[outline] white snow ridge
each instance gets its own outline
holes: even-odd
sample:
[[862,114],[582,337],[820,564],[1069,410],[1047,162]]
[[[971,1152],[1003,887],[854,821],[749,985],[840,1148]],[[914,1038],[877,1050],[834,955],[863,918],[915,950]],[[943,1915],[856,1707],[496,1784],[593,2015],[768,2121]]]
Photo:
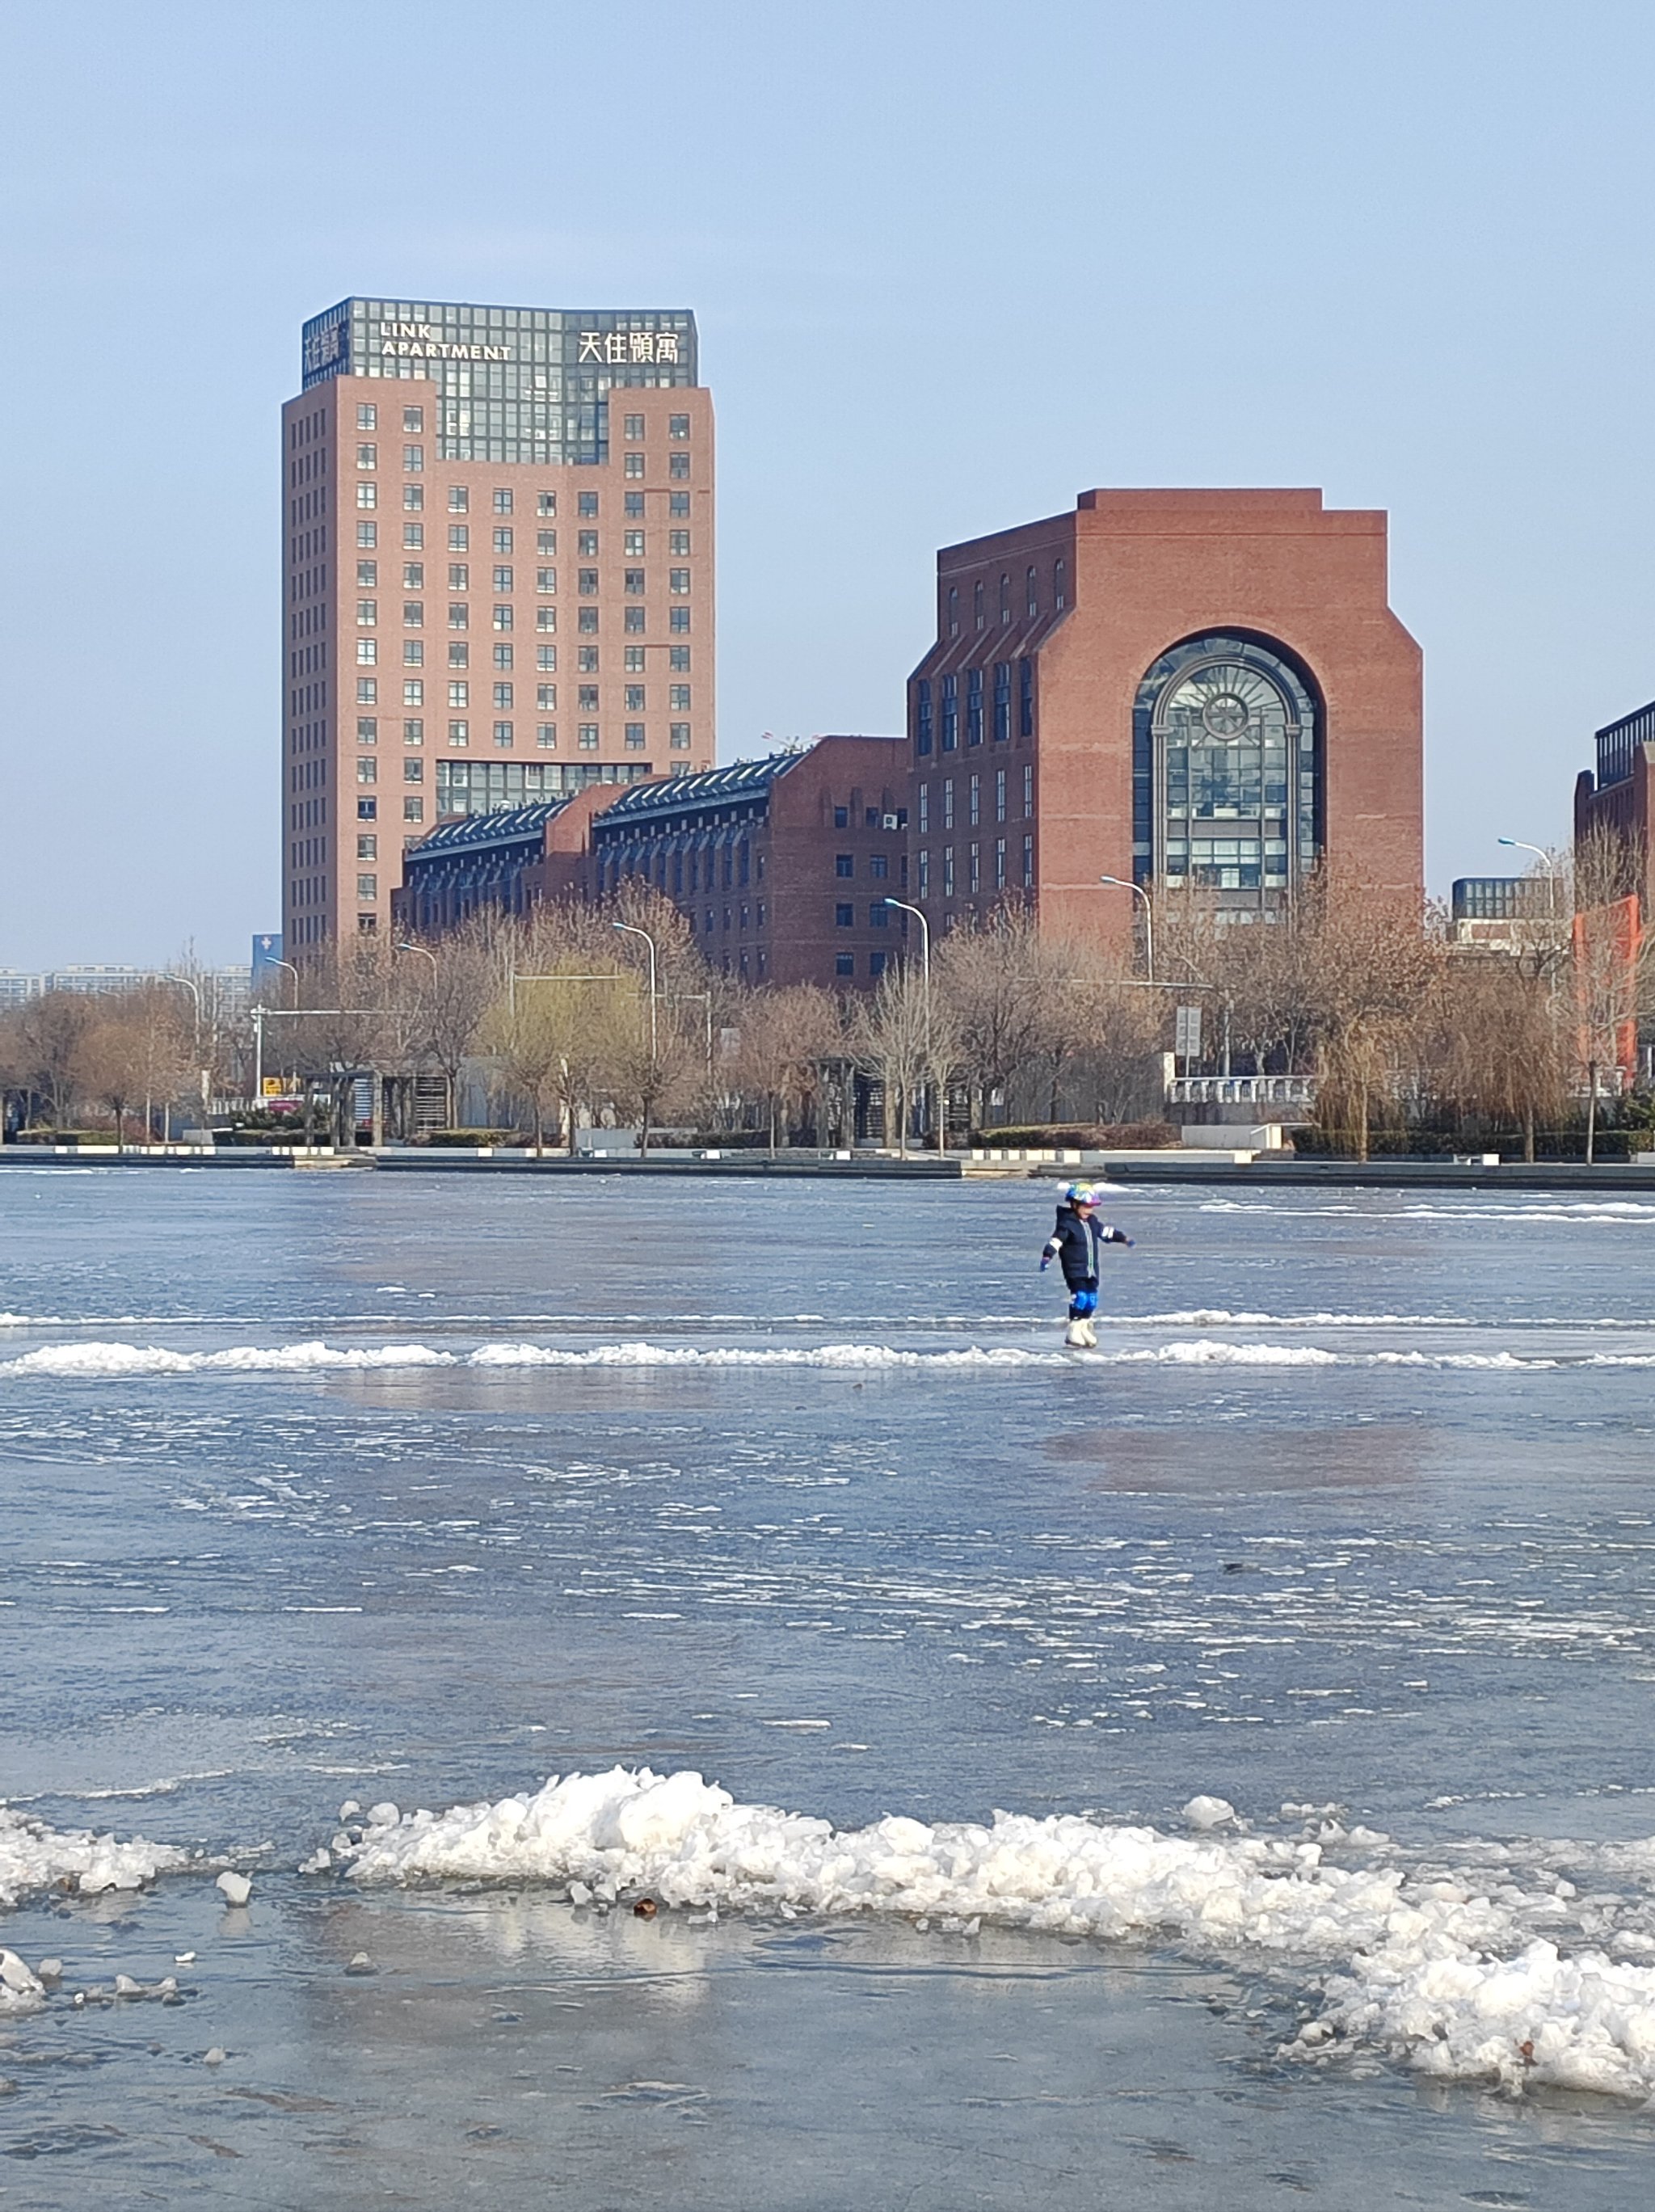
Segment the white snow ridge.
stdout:
[[[842,1833],[821,1819],[736,1801],[690,1771],[664,1776],[619,1769],[551,1778],[534,1794],[448,1809],[370,1820],[357,1838],[335,1838],[337,1863],[360,1881],[405,1882],[445,1878],[549,1883],[579,1903],[646,1891],[668,1906],[912,1916],[967,1934],[984,1922],[1105,1940],[1175,1940],[1209,1952],[1255,1947],[1293,1957],[1324,1989],[1321,2009],[1287,2048],[1291,2057],[1318,2063],[1351,2041],[1383,2047],[1415,2068],[1445,2076],[1552,2083],[1646,2099],[1655,2092],[1655,1967],[1618,1963],[1589,1948],[1567,1958],[1540,1930],[1562,1935],[1572,1917],[1568,1882],[1525,1893],[1510,1881],[1470,1888],[1454,1877],[1410,1878],[1396,1865],[1332,1866],[1319,1841],[1208,1832],[1184,1837],[1071,1816],[995,1815],[991,1826],[890,1818]],[[1194,1822],[1223,1818],[1218,1799],[1193,1799],[1185,1814]]]
[[138,1888],[161,1873],[179,1870],[190,1863],[186,1852],[136,1837],[123,1842],[110,1833],[97,1835],[88,1831],[58,1831],[42,1821],[0,1804],[0,1910],[10,1910],[26,1895],[65,1881],[82,1894]]

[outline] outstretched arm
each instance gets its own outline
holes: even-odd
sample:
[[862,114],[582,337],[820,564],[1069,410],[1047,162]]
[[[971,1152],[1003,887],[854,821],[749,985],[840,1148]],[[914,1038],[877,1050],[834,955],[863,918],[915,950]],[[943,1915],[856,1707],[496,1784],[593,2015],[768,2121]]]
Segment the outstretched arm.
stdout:
[[1043,1247],[1040,1265],[1040,1271],[1044,1272],[1061,1249],[1063,1239],[1055,1232]]
[[1100,1241],[1124,1245],[1131,1249],[1134,1244],[1134,1240],[1119,1229],[1106,1224],[1100,1230]]

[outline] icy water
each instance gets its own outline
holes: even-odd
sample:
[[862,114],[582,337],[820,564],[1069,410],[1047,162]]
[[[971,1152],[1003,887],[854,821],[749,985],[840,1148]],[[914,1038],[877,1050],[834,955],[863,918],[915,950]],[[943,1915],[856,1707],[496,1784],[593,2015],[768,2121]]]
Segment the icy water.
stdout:
[[[1122,1194],[1099,1355],[1062,1353],[1060,1291],[1034,1265],[1052,1212],[1044,1187],[417,1179],[9,1166],[0,1171],[0,1945],[64,1962],[61,1988],[0,2010],[0,2204],[312,2206],[329,2197],[424,2209],[524,2197],[573,2208],[900,2206],[1631,2205],[1651,2195],[1655,2076],[1654,1202],[1424,1194]],[[186,1855],[148,1887],[86,1894],[87,1829]],[[528,1803],[552,1776],[699,1773],[726,1796],[617,1779]],[[213,1886],[227,1862],[254,1876],[245,1909]]]

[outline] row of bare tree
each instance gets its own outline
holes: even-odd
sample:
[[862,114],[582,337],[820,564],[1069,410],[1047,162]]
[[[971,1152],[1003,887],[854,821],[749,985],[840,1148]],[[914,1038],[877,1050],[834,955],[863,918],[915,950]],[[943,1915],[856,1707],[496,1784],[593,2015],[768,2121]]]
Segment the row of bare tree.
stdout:
[[37,1123],[63,1128],[88,1109],[151,1133],[178,1108],[197,1116],[203,1096],[248,1091],[255,1066],[305,1096],[306,1127],[351,1142],[360,1079],[373,1086],[374,1135],[414,1133],[417,1079],[456,1121],[467,1089],[485,1088],[492,1121],[574,1148],[583,1125],[758,1131],[773,1147],[802,1133],[821,1145],[852,1141],[858,1078],[888,1143],[942,1142],[951,1125],[1119,1123],[1161,1114],[1173,1007],[1199,1007],[1203,1072],[1313,1076],[1322,1142],[1365,1158],[1380,1131],[1519,1132],[1526,1154],[1582,1120],[1590,1158],[1604,1072],[1622,1065],[1651,994],[1615,851],[1558,883],[1557,926],[1536,929],[1519,952],[1485,952],[1452,945],[1440,920],[1361,886],[1317,883],[1278,923],[1238,927],[1201,893],[1155,902],[1154,946],[1115,960],[1044,932],[1017,906],[938,939],[928,966],[909,954],[869,994],[840,1000],[811,987],[752,990],[706,967],[670,902],[633,886],[609,908],[548,905],[519,918],[485,914],[427,949],[364,939],[306,969],[252,1020],[206,1034],[185,991],[162,984],[106,999],[48,994],[0,1015],[0,1084]]

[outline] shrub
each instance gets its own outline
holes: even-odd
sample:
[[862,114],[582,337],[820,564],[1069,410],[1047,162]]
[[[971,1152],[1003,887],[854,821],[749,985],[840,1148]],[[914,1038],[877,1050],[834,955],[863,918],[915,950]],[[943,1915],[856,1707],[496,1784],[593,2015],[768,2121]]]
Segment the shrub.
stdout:
[[972,1133],[971,1143],[973,1147],[998,1149],[1114,1150],[1158,1149],[1177,1146],[1180,1142],[1180,1130],[1162,1120],[1108,1125],[1035,1125],[981,1129]]

